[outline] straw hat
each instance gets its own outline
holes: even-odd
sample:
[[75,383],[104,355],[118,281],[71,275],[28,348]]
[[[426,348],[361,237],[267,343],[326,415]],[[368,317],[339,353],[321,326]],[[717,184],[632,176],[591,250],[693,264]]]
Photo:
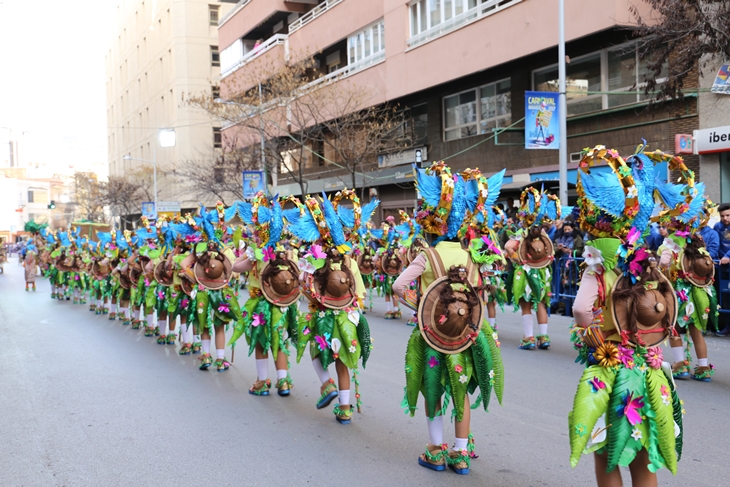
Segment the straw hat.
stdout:
[[695,286],[702,288],[706,288],[713,285],[715,271],[715,267],[710,255],[703,255],[699,258],[691,259],[684,252],[680,262],[681,270],[684,274],[684,278]]
[[533,268],[537,269],[547,267],[553,261],[554,255],[554,247],[552,242],[545,232],[541,231],[539,238],[533,239],[526,237],[521,240],[518,251],[521,261]]
[[194,266],[194,270],[195,278],[199,284],[210,290],[216,290],[224,288],[228,283],[232,275],[232,263],[229,258],[219,252],[215,258],[208,253],[202,256],[207,258],[198,259]]
[[174,263],[172,260],[172,255],[170,255],[168,259],[160,262],[154,267],[154,277],[157,282],[162,285],[168,287],[173,284],[174,270]]
[[269,262],[262,272],[261,289],[264,298],[275,306],[286,307],[296,302],[300,295],[299,271],[296,265],[291,261],[287,259],[281,258]]

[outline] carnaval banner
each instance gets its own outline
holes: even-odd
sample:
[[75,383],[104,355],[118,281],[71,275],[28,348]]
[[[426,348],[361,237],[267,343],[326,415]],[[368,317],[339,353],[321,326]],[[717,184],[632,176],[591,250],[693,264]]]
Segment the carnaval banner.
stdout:
[[142,202],[141,206],[141,210],[142,216],[144,216],[149,220],[156,220],[157,215],[154,202]]
[[558,104],[559,94],[555,92],[533,92],[527,91],[525,94],[525,149],[559,149],[559,113]]
[[713,83],[711,90],[711,92],[715,93],[726,94],[730,94],[730,64],[726,63],[720,67]]
[[260,190],[265,192],[263,171],[243,171],[243,195],[244,199],[252,199]]

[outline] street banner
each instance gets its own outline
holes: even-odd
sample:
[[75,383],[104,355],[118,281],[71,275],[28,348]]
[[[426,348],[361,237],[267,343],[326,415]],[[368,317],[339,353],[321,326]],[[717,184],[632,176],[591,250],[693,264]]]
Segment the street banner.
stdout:
[[720,68],[713,83],[711,90],[712,93],[726,94],[730,95],[730,64],[725,62]]
[[244,199],[252,199],[260,191],[265,191],[263,171],[243,171],[243,195]]
[[558,104],[559,94],[556,92],[535,92],[527,91],[525,94],[525,149],[559,149],[559,113]]
[[142,216],[146,217],[149,220],[156,220],[155,202],[142,202],[141,206],[141,210]]

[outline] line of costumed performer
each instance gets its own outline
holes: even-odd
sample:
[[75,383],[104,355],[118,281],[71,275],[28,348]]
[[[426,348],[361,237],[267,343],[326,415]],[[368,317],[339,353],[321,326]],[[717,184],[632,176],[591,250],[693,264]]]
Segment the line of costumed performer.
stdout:
[[[665,467],[675,474],[682,449],[682,408],[672,376],[671,366],[664,361],[660,345],[670,334],[674,335],[678,304],[671,282],[660,272],[658,258],[643,244],[642,231],[647,228],[656,203],[655,163],[658,159],[649,157],[641,145],[634,154],[625,160],[615,151],[599,146],[584,152],[578,170],[578,201],[576,210],[582,230],[593,236],[584,250],[585,268],[573,309],[576,322],[571,334],[581,362],[587,364],[576,392],[568,423],[571,449],[570,462],[574,467],[582,454],[594,453],[596,478],[599,486],[622,486],[620,466],[629,466],[633,485],[657,486],[656,471]],[[591,166],[606,163],[613,170],[609,173],[591,172]]]
[[[474,448],[470,430],[470,410],[482,404],[487,411],[492,389],[501,403],[503,384],[503,367],[496,333],[484,318],[484,305],[480,288],[482,282],[478,264],[473,261],[469,252],[462,247],[459,234],[464,235],[472,220],[478,215],[485,221],[488,217],[486,213],[499,196],[504,170],[488,179],[475,170],[453,175],[446,163],[438,162],[425,171],[414,166],[416,185],[424,201],[416,214],[416,220],[425,233],[438,236],[430,247],[417,256],[394,283],[394,290],[409,306],[417,309],[418,328],[414,329],[406,349],[406,384],[403,404],[407,413],[415,414],[419,393],[423,395],[430,441],[418,459],[420,465],[435,471],[443,471],[447,466],[458,474],[468,474]],[[452,416],[455,420],[455,439],[452,450],[443,442],[443,416],[447,411],[449,401],[453,401]],[[475,393],[478,387],[480,393],[474,404],[470,406],[469,394]],[[407,292],[412,281],[418,281],[416,294]]]
[[[309,310],[300,317],[297,333],[297,359],[299,363],[308,342],[313,365],[321,383],[320,396],[316,404],[317,409],[325,408],[337,397],[340,402],[332,409],[336,419],[340,424],[350,424],[352,417],[350,370],[355,384],[356,405],[359,412],[361,407],[357,370],[359,362],[365,367],[370,354],[372,342],[369,325],[363,313],[364,307],[365,288],[356,260],[349,255],[359,238],[357,230],[370,219],[379,202],[376,198],[362,208],[354,190],[344,190],[337,193],[331,202],[323,193],[321,201],[308,195],[302,204],[292,198],[297,208],[284,210],[284,217],[289,223],[289,231],[300,240],[312,243],[299,262],[301,273],[302,292],[310,301]],[[337,388],[327,369],[333,362],[336,368],[338,379]],[[343,205],[343,199],[352,202],[352,209]]]

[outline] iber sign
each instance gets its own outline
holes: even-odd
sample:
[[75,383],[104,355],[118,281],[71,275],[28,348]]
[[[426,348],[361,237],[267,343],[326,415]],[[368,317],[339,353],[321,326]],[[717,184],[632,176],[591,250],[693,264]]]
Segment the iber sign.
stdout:
[[693,132],[697,154],[705,154],[730,151],[730,126],[724,126],[707,129],[697,130]]

